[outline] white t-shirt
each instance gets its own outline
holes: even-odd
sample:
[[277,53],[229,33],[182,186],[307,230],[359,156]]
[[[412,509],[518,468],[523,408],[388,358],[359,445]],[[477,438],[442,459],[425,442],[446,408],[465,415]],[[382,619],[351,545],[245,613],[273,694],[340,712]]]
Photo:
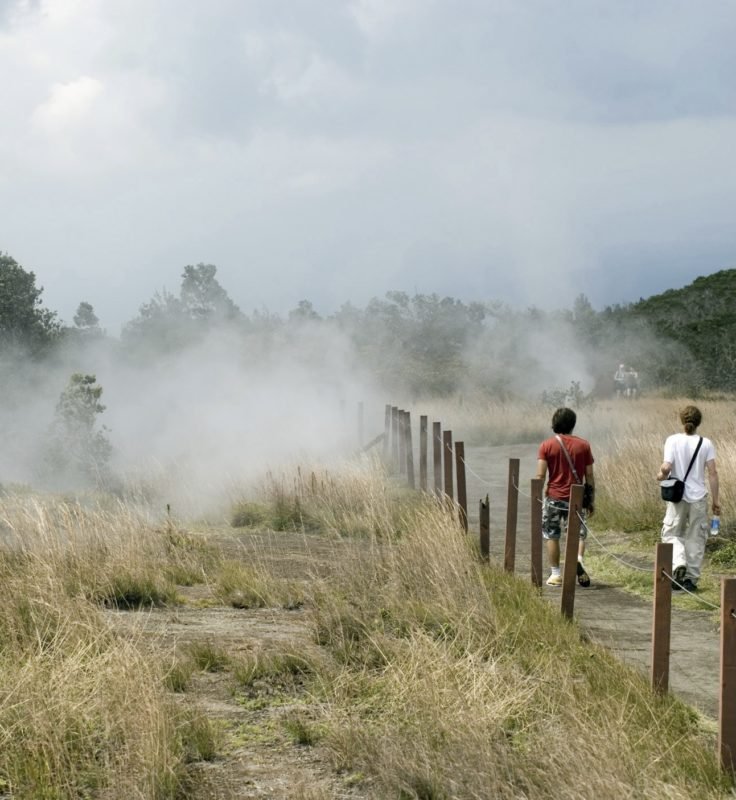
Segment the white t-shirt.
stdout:
[[[664,461],[673,465],[669,476],[683,480],[700,438],[698,434],[677,433],[670,436],[666,439],[664,447]],[[703,442],[685,483],[685,487],[683,499],[688,502],[693,502],[701,499],[707,495],[705,480],[705,464],[716,457],[714,445],[708,438],[703,437]]]

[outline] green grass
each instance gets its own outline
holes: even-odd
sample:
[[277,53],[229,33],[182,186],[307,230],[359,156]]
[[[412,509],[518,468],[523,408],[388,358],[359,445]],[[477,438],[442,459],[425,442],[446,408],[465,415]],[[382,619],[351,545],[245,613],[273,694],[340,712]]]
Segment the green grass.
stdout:
[[736,570],[736,535],[733,533],[721,533],[719,536],[710,538],[708,542],[709,562],[713,569],[731,572]]
[[234,527],[252,527],[257,528],[270,527],[271,516],[269,507],[267,505],[250,501],[242,501],[235,504],[231,511],[231,525]]
[[291,609],[299,608],[303,604],[304,594],[303,587],[296,581],[273,577],[262,567],[255,567],[232,560],[222,561],[221,567],[216,577],[216,583],[214,587],[215,596],[222,602],[234,608],[245,609],[276,607]]
[[177,597],[175,585],[166,579],[166,575],[154,569],[147,573],[139,572],[135,573],[122,571],[112,577],[109,584],[100,586],[92,594],[92,599],[108,608],[129,609],[135,609],[143,607],[168,605],[176,603]]
[[302,710],[293,710],[283,719],[283,726],[294,744],[305,746],[313,746],[323,739],[326,733],[325,727],[317,723],[312,719]]
[[187,654],[196,668],[202,671],[212,673],[225,671],[231,667],[231,657],[225,649],[212,642],[194,642],[189,644],[187,648]]
[[[623,537],[609,532],[603,534],[595,533],[596,540],[590,536],[585,558],[586,566],[595,581],[609,584],[649,601],[653,596],[653,569],[656,546],[660,536],[648,531]],[[697,594],[693,596],[685,592],[674,592],[673,597],[674,607],[690,610],[701,610],[713,612],[712,605],[720,606],[720,574],[733,566],[732,558],[736,550],[733,539],[716,540],[714,536],[708,542]]]
[[308,675],[314,672],[314,668],[310,661],[305,655],[292,652],[266,652],[258,650],[247,657],[241,657],[234,665],[234,675],[238,685],[242,687],[250,687],[259,682],[266,682],[272,685],[276,683],[282,684],[286,680],[291,683],[295,677]]

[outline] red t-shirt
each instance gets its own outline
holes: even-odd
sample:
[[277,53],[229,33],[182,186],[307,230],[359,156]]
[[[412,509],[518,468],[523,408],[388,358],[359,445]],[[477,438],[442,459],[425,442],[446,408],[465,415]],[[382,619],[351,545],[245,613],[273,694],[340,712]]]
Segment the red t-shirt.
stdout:
[[[547,462],[548,472],[547,494],[550,498],[558,500],[569,500],[570,488],[576,481],[566,457],[556,437],[556,435],[542,442],[539,448],[538,458]],[[567,434],[559,434],[575,467],[580,482],[584,482],[586,467],[593,464],[594,460],[590,446],[586,440],[576,436]]]

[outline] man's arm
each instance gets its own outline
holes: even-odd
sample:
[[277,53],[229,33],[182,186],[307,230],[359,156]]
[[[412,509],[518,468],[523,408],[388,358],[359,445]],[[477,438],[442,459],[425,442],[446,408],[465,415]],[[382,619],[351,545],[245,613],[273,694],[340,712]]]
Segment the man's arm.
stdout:
[[547,469],[548,469],[546,460],[542,459],[537,459],[537,468],[535,478],[544,481],[547,475]]
[[592,486],[593,492],[591,502],[587,510],[589,516],[594,513],[595,505],[595,484],[594,469],[592,464],[588,464],[585,469],[585,482]]
[[706,462],[706,468],[708,475],[712,506],[713,515],[720,515],[719,494],[719,481],[715,459]]
[[595,488],[595,482],[593,464],[588,464],[585,469],[585,482],[589,484]]
[[[664,461],[661,465],[658,473],[656,479],[657,481],[661,481],[669,477],[671,471],[672,465],[670,462]],[[714,463],[713,461],[708,463]]]

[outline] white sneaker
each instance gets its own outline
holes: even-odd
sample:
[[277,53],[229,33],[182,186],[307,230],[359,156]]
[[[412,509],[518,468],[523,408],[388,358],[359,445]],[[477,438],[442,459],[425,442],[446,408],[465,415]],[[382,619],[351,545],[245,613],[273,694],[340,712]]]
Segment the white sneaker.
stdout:
[[550,574],[550,575],[546,582],[548,586],[561,586],[563,581],[561,574]]

